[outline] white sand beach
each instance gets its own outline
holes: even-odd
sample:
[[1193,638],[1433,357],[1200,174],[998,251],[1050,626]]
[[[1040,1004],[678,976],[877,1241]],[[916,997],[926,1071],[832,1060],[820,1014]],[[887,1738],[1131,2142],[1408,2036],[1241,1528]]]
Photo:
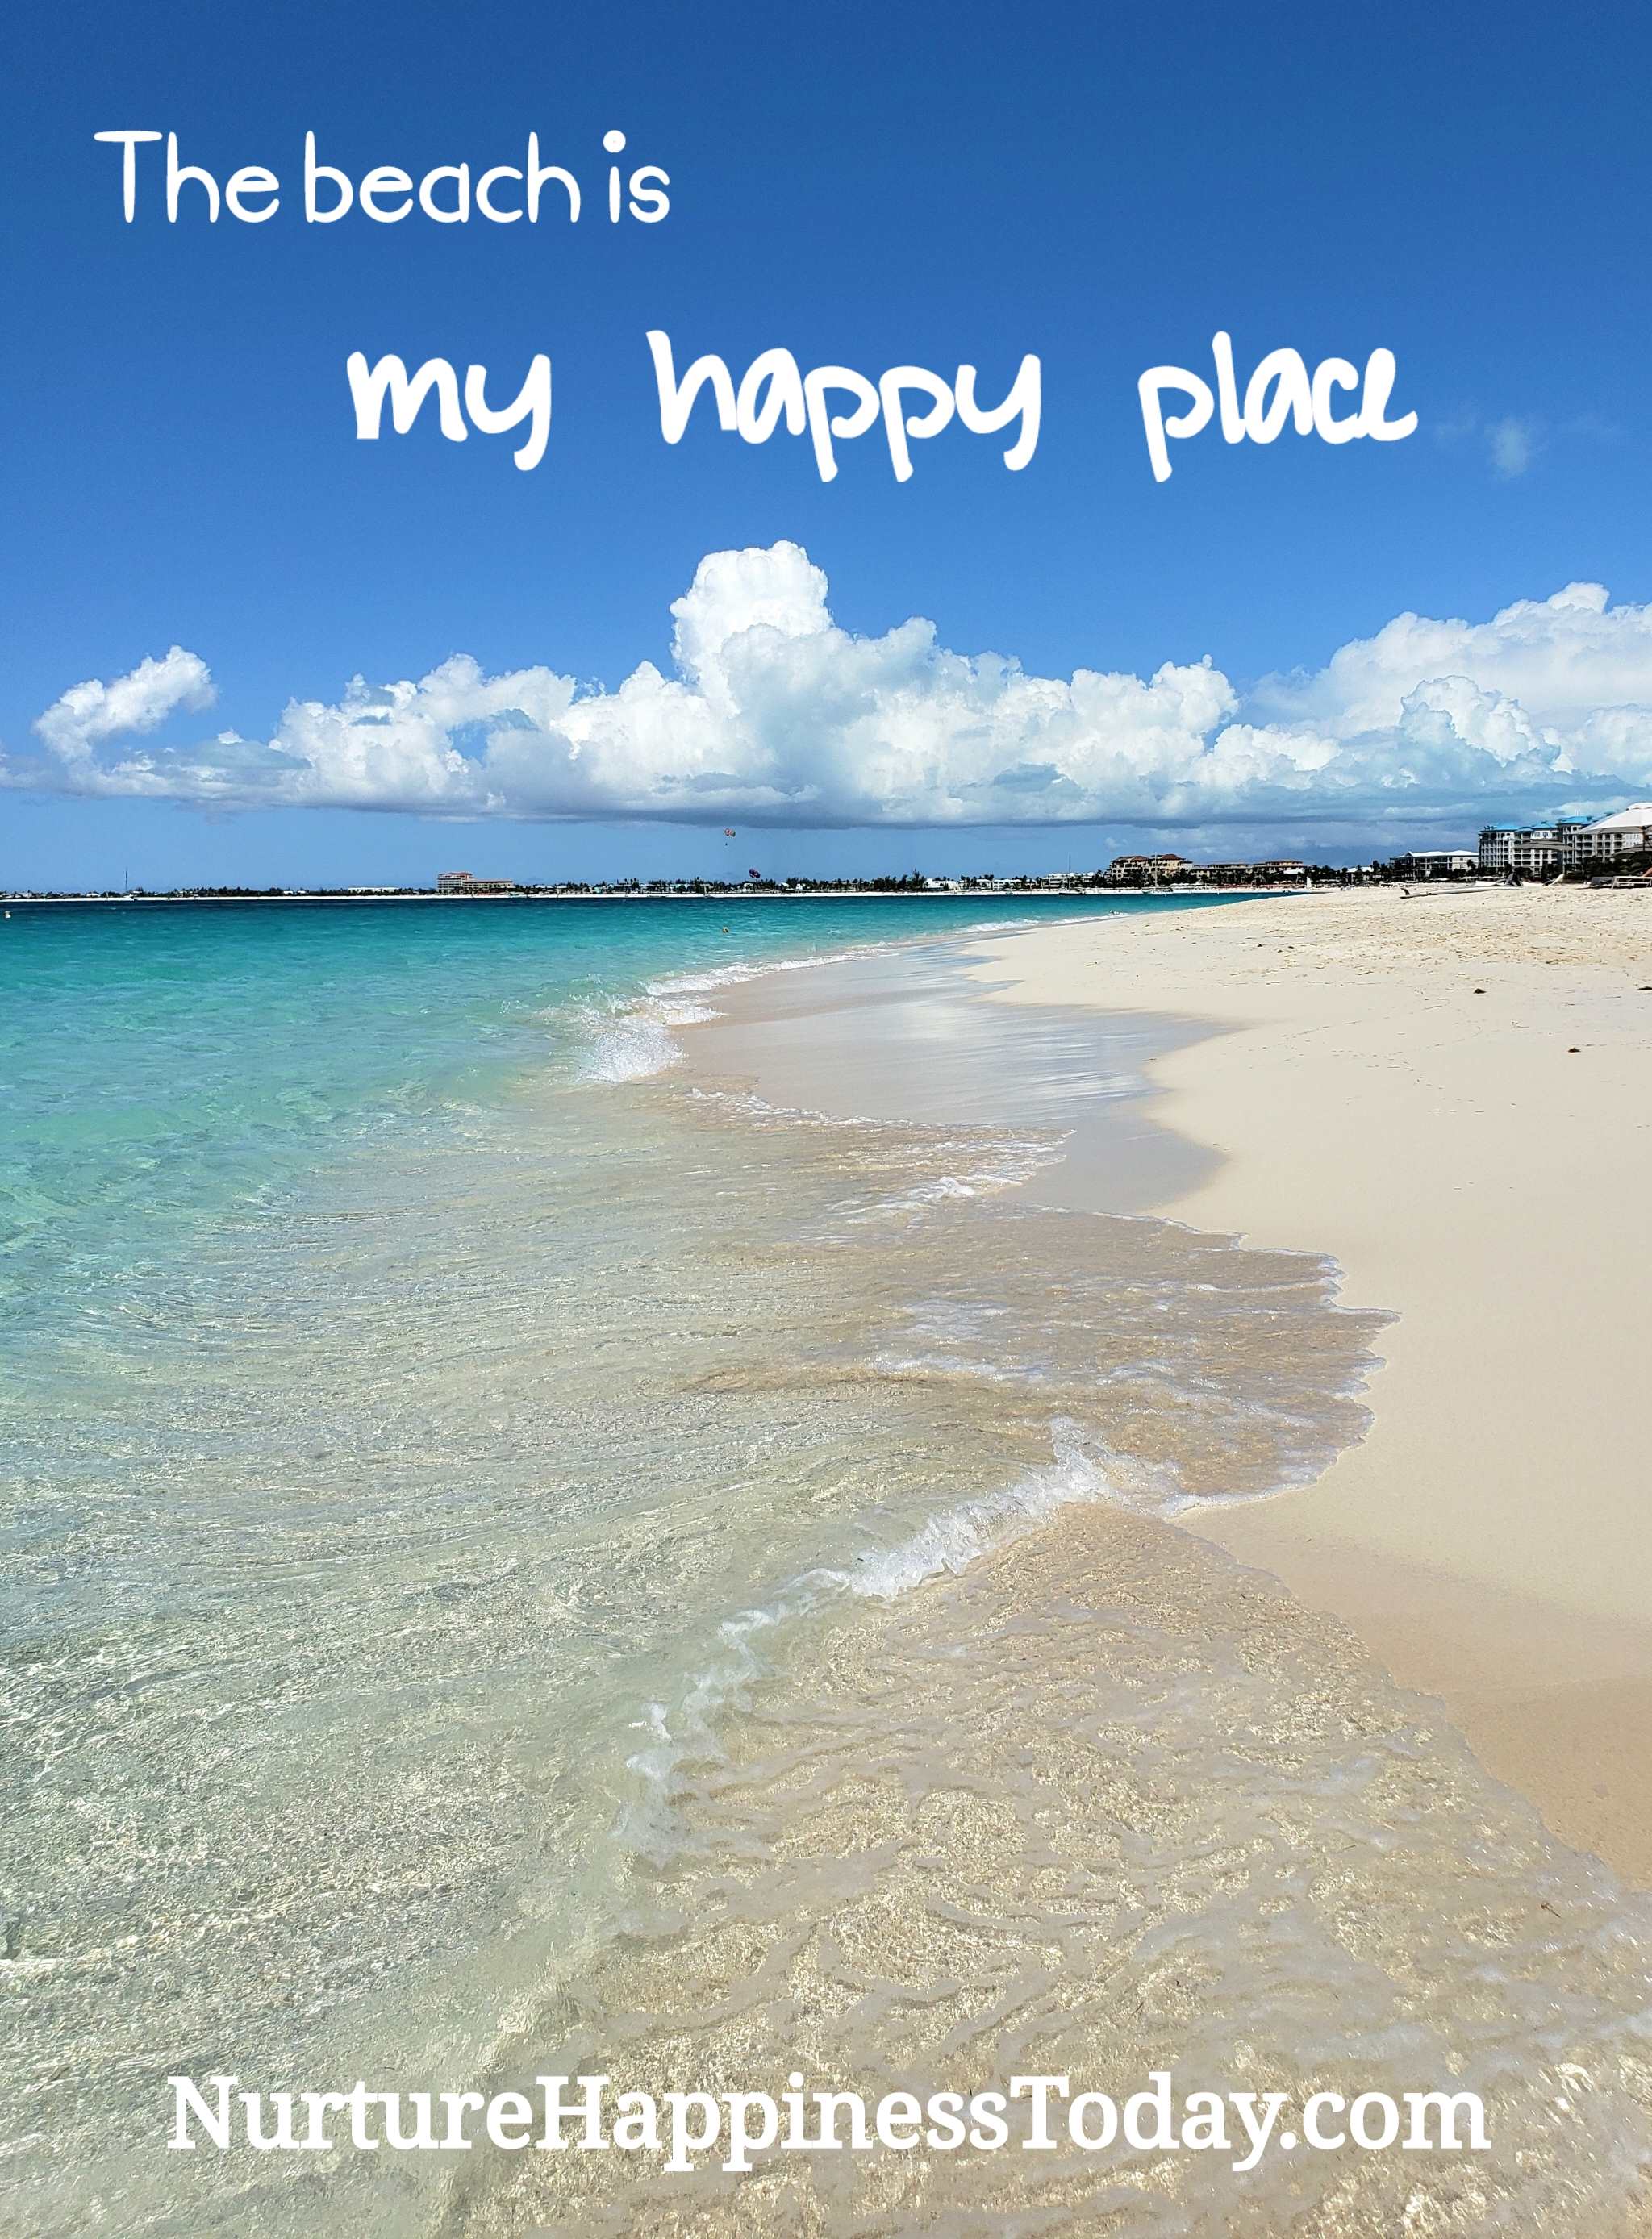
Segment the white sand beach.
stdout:
[[1465,893],[1322,892],[1200,912],[1142,914],[1036,931],[985,946],[974,969],[995,1001],[1200,1018],[1220,1028],[1153,1061],[1155,1116],[1222,1159],[1158,1201],[1175,1218],[1269,1245],[1334,1253],[1346,1272],[1345,1304],[1392,1309],[1369,1437],[1310,1486],[1201,1518],[1199,1529],[1352,1625],[1400,1681],[1441,1696],[1488,1768],[1535,1798],[1555,1831],[1645,1883],[1652,1868],[1652,1468],[1648,1458],[1646,1353],[1652,1318],[1647,1204],[1652,1083],[1652,894],[1569,887]]

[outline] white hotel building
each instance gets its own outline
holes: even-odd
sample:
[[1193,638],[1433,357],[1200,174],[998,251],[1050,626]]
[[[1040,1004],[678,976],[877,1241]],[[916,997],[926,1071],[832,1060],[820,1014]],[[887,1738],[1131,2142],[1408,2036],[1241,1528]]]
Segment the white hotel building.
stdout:
[[1640,802],[1613,815],[1595,820],[1559,820],[1547,826],[1517,827],[1491,827],[1482,829],[1479,840],[1478,867],[1483,872],[1537,873],[1607,863],[1621,855],[1652,849],[1652,802]]

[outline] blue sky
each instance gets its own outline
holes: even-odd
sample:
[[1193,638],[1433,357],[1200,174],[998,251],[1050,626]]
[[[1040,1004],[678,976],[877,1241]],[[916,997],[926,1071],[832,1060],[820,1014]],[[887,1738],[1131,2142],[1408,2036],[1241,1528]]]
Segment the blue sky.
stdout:
[[[67,4],[16,19],[4,97],[3,382],[8,436],[7,657],[0,681],[0,882],[425,878],[448,861],[543,877],[721,866],[723,823],[762,830],[749,860],[776,869],[1087,862],[1155,835],[1192,852],[1359,854],[1525,810],[1642,796],[1652,688],[1647,541],[1645,86],[1652,26],[1633,8],[1123,9],[844,6],[826,15],[689,6],[101,6]],[[354,675],[377,688],[470,654],[484,676],[542,672],[613,689],[644,660],[675,679],[671,613],[708,555],[785,543],[820,570],[707,581],[694,611],[724,647],[693,708],[704,770],[749,761],[696,822],[611,773],[591,789],[584,821],[409,814],[407,786],[303,782],[256,807],[201,809],[201,744],[227,731],[267,756],[290,701],[335,709]],[[1029,350],[1043,361],[1044,425],[1030,466],[1009,474],[996,445],[952,429],[898,486],[876,440],[844,446],[837,480],[821,483],[804,442],[749,446],[698,422],[676,449],[662,442],[645,331],[734,367],[778,342],[806,365],[977,364],[992,395]],[[1230,330],[1242,371],[1273,347],[1357,359],[1387,345],[1420,431],[1404,443],[1183,444],[1168,483],[1149,475],[1134,384],[1156,362],[1208,368],[1216,329]],[[306,228],[293,194],[307,128],[339,166],[519,163],[530,130],[588,185],[581,224]],[[556,409],[545,463],[518,474],[503,440],[355,442],[343,362],[350,350],[485,362],[508,393],[537,350],[553,358]],[[177,130],[185,161],[272,166],[290,189],[269,225],[164,222],[150,149],[136,223],[121,221],[118,154],[91,135],[123,126]],[[125,675],[177,644],[210,669],[215,698],[68,762],[33,728],[70,686]],[[885,635],[919,615],[946,654],[1008,656],[1031,679],[1142,678],[1211,659],[1229,690],[1214,713],[1197,680],[1065,701],[1033,738],[1021,697]],[[936,732],[967,761],[989,732],[1012,782],[1004,826],[982,808],[1002,772],[885,789],[843,767]],[[610,229],[600,209],[605,130],[672,178],[669,220]],[[1330,672],[1332,655],[1409,612],[1469,628],[1392,638]],[[783,610],[787,669],[744,641],[745,599]],[[566,751],[557,723],[512,703],[512,756]],[[476,755],[501,695],[470,692],[448,742]],[[137,748],[163,799],[99,775]],[[1607,586],[1615,604],[1540,605],[1574,581]],[[736,739],[701,704],[741,695]],[[567,797],[525,779],[505,807]],[[644,749],[603,734],[607,770]]]

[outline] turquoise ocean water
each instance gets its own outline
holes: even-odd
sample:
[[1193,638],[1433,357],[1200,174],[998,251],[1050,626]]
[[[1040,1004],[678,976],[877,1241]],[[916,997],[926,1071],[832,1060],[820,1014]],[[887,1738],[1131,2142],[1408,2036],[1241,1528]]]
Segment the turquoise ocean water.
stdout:
[[[1646,2159],[1644,1921],[1597,1868],[1568,1857],[1344,1643],[1173,1529],[1186,1505],[1302,1481],[1355,1437],[1382,1317],[1343,1311],[1329,1265],[1146,1220],[1055,1213],[1038,1193],[1063,1131],[1028,1084],[1038,1125],[907,1125],[777,1110],[682,1061],[684,1034],[741,978],[797,968],[851,992],[866,953],[903,942],[944,1023],[962,935],[1099,907],[989,900],[20,907],[0,927],[0,1649],[2,2223],[40,2239],[76,2235],[654,2229],[658,2198],[549,2197],[563,2169],[432,2167],[437,2156],[168,2156],[169,2075],[231,2073],[253,2088],[471,2088],[587,2053],[685,2082],[778,2063],[901,2081],[932,2060],[1220,2063],[1242,2008],[1256,2075],[1470,2073],[1502,2103],[1519,2147],[1475,2194],[1452,2180],[1410,2229],[1524,2229],[1563,2199],[1572,2229],[1609,2230]],[[965,2229],[1216,2229],[1221,2196],[1170,2187],[1145,2221],[1110,2222],[1063,2170],[1042,2202],[927,2196],[880,2228]],[[1399,2229],[1406,2197],[1382,2172],[1350,2221],[1330,2167],[1262,2197],[1257,2229]],[[802,2207],[783,2188],[738,2229],[867,2229],[853,2190]],[[1103,1096],[1129,1089],[1103,1039],[1063,1060]],[[1122,1965],[1147,1987],[1133,2008],[1076,1996]],[[712,2196],[670,2229],[736,2229]],[[1079,1781],[1062,1756],[1077,1733],[1101,1753]],[[969,1877],[937,1893],[937,1856]]]
[[[533,1067],[587,1066],[593,1024],[663,976],[802,957],[1016,916],[1015,905],[996,900],[696,901],[439,905],[14,906],[0,969],[0,1067],[5,1126],[0,1191],[5,1218],[4,1296],[46,1317],[77,1302],[77,1283],[120,1280],[136,1264],[187,1246],[189,1226],[231,1206],[270,1206],[314,1167],[376,1137],[403,1143]],[[1068,914],[1076,906],[1054,900],[1021,908],[1023,918]]]

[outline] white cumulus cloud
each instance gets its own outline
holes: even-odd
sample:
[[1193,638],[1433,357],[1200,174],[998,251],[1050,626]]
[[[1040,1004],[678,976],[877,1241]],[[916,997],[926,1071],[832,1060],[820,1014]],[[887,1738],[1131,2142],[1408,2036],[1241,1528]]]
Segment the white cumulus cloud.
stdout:
[[132,671],[110,681],[89,680],[70,688],[38,718],[34,728],[55,754],[70,765],[83,765],[96,744],[114,737],[150,732],[179,710],[199,710],[211,704],[216,694],[209,669],[199,657],[175,643],[163,657],[146,656]]
[[1613,606],[1603,587],[1579,583],[1475,622],[1402,615],[1311,672],[1270,676],[1244,693],[1210,660],[1161,665],[1150,676],[1079,668],[1066,679],[1030,675],[1009,655],[947,650],[931,622],[912,618],[877,636],[854,636],[833,621],[824,575],[795,543],[709,555],[675,606],[670,674],[645,661],[612,689],[545,666],[489,676],[468,655],[454,655],[419,679],[373,686],[356,677],[336,701],[290,701],[269,738],[131,744],[212,695],[205,664],[178,648],[111,682],[77,685],[38,721],[51,759],[0,768],[6,783],[232,807],[316,806],[399,810],[444,817],[633,818],[805,827],[1113,823],[1211,834],[1234,825],[1378,836],[1575,805],[1609,805],[1652,782],[1652,606]]

